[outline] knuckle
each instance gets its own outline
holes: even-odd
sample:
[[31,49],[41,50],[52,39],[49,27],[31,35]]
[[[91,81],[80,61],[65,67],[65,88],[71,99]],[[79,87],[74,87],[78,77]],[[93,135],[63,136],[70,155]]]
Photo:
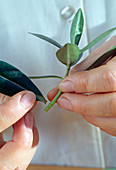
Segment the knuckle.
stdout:
[[8,128],[6,126],[8,122],[6,115],[5,117],[4,114],[0,112],[0,133],[6,128]]
[[116,72],[110,69],[106,69],[108,70],[104,70],[103,73],[103,78],[105,90],[106,88],[109,89],[111,91],[112,91],[116,90]]
[[110,113],[113,115],[111,116],[116,116],[116,93],[115,93],[113,94],[112,95],[112,96],[110,100]]
[[79,107],[77,111],[77,113],[80,112],[80,114],[87,115],[88,113],[88,104],[87,106],[86,102],[81,102],[79,105]]
[[27,150],[30,148],[30,142],[25,142],[23,143],[23,147],[26,151]]
[[7,162],[0,163],[0,170],[10,170],[14,169],[12,165],[7,161]]
[[[17,115],[15,113],[14,115],[12,110],[10,114],[9,110],[7,110],[4,106],[4,109],[2,105],[0,105],[0,132],[1,132],[5,129],[12,124],[13,124],[14,120],[16,120],[17,116],[16,118]],[[10,116],[11,115],[13,116]]]
[[30,149],[32,144],[32,140],[31,139],[29,140],[25,140],[23,143],[23,148],[26,150]]
[[23,141],[25,142],[18,143],[17,147],[18,145],[18,148],[22,148],[20,149],[26,151],[30,149],[31,145],[29,141]]
[[31,148],[33,140],[33,136],[31,132],[30,131],[30,135],[29,133],[25,133],[19,141],[16,141],[17,148],[19,148],[24,151],[27,151]]
[[0,170],[8,170],[8,168],[3,165],[0,164]]
[[25,165],[18,165],[20,166],[15,169],[16,170],[26,170],[27,165],[25,168]]
[[89,83],[89,79],[88,74],[82,74],[84,73],[80,74],[80,78],[78,78],[79,83],[78,81],[77,83],[76,81],[75,86],[77,90],[77,92],[84,92],[82,93],[87,92],[88,92]]
[[[116,137],[116,127],[113,127],[111,130],[110,128],[108,132],[106,131],[108,133],[111,135]],[[112,131],[112,129],[113,129],[113,130]]]
[[0,104],[4,103],[9,97],[1,93],[0,94]]

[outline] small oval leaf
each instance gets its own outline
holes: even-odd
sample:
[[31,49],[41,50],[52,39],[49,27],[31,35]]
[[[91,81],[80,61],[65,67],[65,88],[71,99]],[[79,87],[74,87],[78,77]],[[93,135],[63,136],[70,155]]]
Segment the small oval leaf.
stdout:
[[67,45],[63,45],[65,46],[63,47],[56,52],[56,55],[60,62],[61,62],[66,65],[70,65],[70,66],[77,61],[77,60],[79,56],[79,49],[77,45],[73,44],[65,44]]
[[44,35],[33,33],[28,32],[30,33],[28,34],[32,34],[32,35],[44,40],[54,45],[59,48],[63,47],[62,46],[62,45],[59,44],[59,43],[52,39]]
[[72,22],[70,35],[71,43],[73,44],[77,44],[78,46],[83,30],[84,20],[82,11],[80,8],[75,15],[73,21]]
[[5,94],[11,96],[23,90],[29,90],[35,93],[37,97],[36,96],[37,100],[41,101],[45,103],[46,101],[44,97],[40,91],[28,77],[18,69],[10,64],[0,60],[0,92]]

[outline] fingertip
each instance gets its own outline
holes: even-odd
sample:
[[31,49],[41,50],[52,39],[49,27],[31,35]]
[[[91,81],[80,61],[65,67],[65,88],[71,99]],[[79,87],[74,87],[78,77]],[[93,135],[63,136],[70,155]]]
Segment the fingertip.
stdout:
[[70,101],[66,96],[67,95],[62,95],[58,100],[57,104],[60,105],[58,106],[69,111],[72,111],[73,110],[72,105]]
[[74,90],[74,86],[72,81],[70,80],[66,80],[68,79],[64,80],[60,83],[59,88],[62,92],[73,92]]
[[25,91],[22,91],[9,98],[8,99],[6,103],[5,101],[5,105],[8,105],[10,109],[11,108],[13,107],[14,108],[20,109],[24,111],[28,111],[31,110],[29,109],[33,107],[36,101],[36,97],[34,93],[33,92],[24,90]]
[[0,94],[0,104],[1,104],[8,100],[10,97],[1,93]]
[[47,95],[48,100],[50,100],[50,101],[55,97],[58,92],[59,89],[57,85],[56,87],[49,91]]
[[25,93],[21,95],[20,102],[21,107],[23,107],[25,109],[31,108],[34,104],[36,99],[36,97],[34,93],[29,91],[26,91]]

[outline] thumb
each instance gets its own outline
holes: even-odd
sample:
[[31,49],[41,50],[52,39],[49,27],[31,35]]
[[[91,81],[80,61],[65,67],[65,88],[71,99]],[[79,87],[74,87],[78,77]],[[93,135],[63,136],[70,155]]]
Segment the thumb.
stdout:
[[2,132],[2,131],[10,126],[16,122],[22,117],[34,106],[36,98],[35,94],[29,91],[23,91],[9,98],[5,102],[0,105],[0,132]]

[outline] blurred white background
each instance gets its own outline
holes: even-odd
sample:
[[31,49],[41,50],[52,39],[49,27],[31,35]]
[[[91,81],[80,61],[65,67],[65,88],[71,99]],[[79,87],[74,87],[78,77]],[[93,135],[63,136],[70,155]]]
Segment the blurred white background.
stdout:
[[[70,42],[70,37],[71,15],[67,20],[61,15],[62,9],[69,7],[76,12],[78,8],[82,8],[85,19],[84,32],[79,47],[82,48],[89,42],[105,31],[115,26],[116,17],[115,13],[116,9],[116,1],[114,0],[73,0],[24,0],[26,1],[20,0],[15,1],[13,0],[0,0],[0,58],[14,65],[28,75],[40,75],[53,74],[63,76],[65,72],[65,66],[59,62],[55,56],[55,54],[58,49],[52,45],[27,33],[32,32],[43,34],[54,39],[63,45],[68,42]],[[36,153],[32,161],[33,164],[45,164],[58,165],[98,167],[116,167],[115,155],[116,151],[116,138],[106,134],[107,133],[100,132],[100,130],[86,122],[80,115],[60,109],[56,104],[48,113],[44,112],[45,104],[39,103],[34,111],[40,135],[40,142]],[[46,97],[48,91],[58,84],[59,80],[53,79],[45,80],[34,80],[35,84],[39,87]],[[6,130],[4,135],[6,140],[10,138],[10,132],[13,130],[11,129]],[[86,57],[90,51],[86,51],[83,57]],[[100,43],[91,49],[94,50]],[[64,15],[68,15],[65,12]]]

